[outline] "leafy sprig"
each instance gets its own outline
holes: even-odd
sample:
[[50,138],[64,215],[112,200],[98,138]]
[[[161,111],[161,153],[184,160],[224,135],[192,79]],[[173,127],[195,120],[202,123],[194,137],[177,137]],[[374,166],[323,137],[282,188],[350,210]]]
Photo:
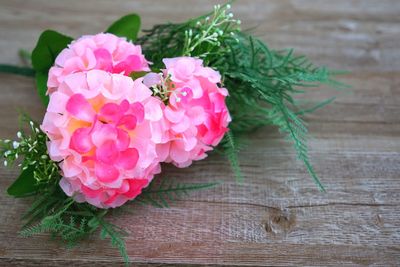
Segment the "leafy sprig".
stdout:
[[[295,55],[292,50],[272,50],[261,40],[239,30],[238,23],[229,12],[230,5],[220,6],[216,5],[213,13],[193,19],[183,23],[158,25],[147,31],[138,41],[142,46],[147,58],[154,63],[154,68],[162,68],[162,58],[187,55],[202,58],[205,64],[218,70],[223,76],[223,84],[230,90],[227,105],[233,120],[230,125],[230,132],[221,143],[219,147],[224,150],[237,177],[241,177],[235,144],[235,138],[265,125],[276,125],[293,145],[299,158],[303,163],[320,190],[324,191],[322,184],[319,180],[309,160],[307,142],[307,131],[306,124],[300,116],[314,109],[306,110],[302,108],[296,100],[298,94],[306,93],[309,88],[325,84],[336,88],[344,86],[334,80],[336,73],[331,71],[324,67],[318,67],[313,64],[304,56]],[[317,104],[315,109],[324,106],[333,100]]]

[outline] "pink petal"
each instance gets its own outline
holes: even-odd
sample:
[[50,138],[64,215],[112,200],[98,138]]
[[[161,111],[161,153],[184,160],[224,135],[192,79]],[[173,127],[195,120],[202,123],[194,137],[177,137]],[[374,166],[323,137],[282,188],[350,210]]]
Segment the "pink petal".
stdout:
[[128,170],[133,169],[136,165],[138,161],[139,157],[139,155],[137,149],[133,148],[130,148],[122,152],[120,152],[118,160],[116,164],[119,167]]
[[183,120],[183,119],[185,115],[185,110],[183,109],[174,110],[169,106],[167,106],[164,110],[165,117],[171,122],[174,123],[178,123]]
[[65,106],[68,100],[68,96],[60,92],[56,91],[51,94],[49,103],[47,109],[48,112],[59,113],[64,113],[65,111]]
[[144,107],[140,102],[136,102],[130,105],[130,112],[132,112],[136,118],[138,123],[141,123],[143,121],[144,117],[144,112],[145,114]]
[[90,122],[92,121],[94,116],[95,116],[95,112],[92,107],[82,94],[76,94],[72,96],[71,96],[67,103],[66,108],[66,110],[70,113],[75,117],[81,120],[87,121]]
[[161,101],[154,97],[150,97],[145,106],[145,118],[148,120],[152,121],[156,121],[160,120],[163,116],[163,112],[161,108]]
[[95,127],[91,136],[93,144],[97,147],[99,147],[105,142],[109,140],[115,140],[117,137],[117,131],[115,127],[109,124],[102,124],[101,122],[97,122],[99,123],[96,123]]
[[181,133],[185,131],[190,127],[191,123],[191,122],[187,116],[185,116],[180,122],[171,126],[172,130],[176,132],[177,133]]
[[95,175],[97,176],[98,180],[104,183],[109,183],[113,182],[118,179],[119,175],[119,171],[112,165],[108,165],[100,162],[96,162],[95,167]]
[[93,145],[90,136],[90,128],[77,128],[79,129],[75,130],[71,138],[70,147],[72,149],[78,152],[83,154],[88,152],[92,149]]
[[103,48],[101,48],[94,51],[94,55],[97,61],[96,68],[97,69],[106,70],[104,71],[111,72],[112,70],[113,64],[112,60],[112,56],[109,51]]
[[125,113],[129,108],[130,106],[129,101],[125,99],[126,100],[121,101],[120,106],[121,112]]
[[128,114],[130,115],[125,115],[119,120],[118,124],[119,126],[121,125],[125,126],[125,128],[129,130],[133,130],[136,127],[137,121],[136,117],[134,115]]
[[92,198],[95,198],[99,196],[102,192],[102,190],[101,189],[95,190],[92,189],[82,184],[81,187],[82,192],[86,195],[85,196]]
[[127,198],[132,199],[134,198],[141,193],[142,189],[143,188],[147,186],[148,182],[148,180],[146,179],[129,179],[129,184],[130,188],[128,192],[124,194]]
[[139,56],[135,55],[130,55],[123,61],[114,66],[113,72],[116,73],[122,73],[126,75],[129,75],[131,72],[136,71],[140,71],[141,69],[141,60]]
[[144,78],[139,78],[133,81],[133,88],[127,91],[127,99],[131,102],[136,102],[140,101],[141,102],[145,100],[151,96],[152,95],[152,91],[142,83],[143,79]]
[[117,129],[118,133],[117,139],[116,141],[116,145],[119,151],[122,151],[127,149],[130,143],[130,138],[127,132],[121,129]]
[[201,106],[196,106],[188,110],[187,114],[190,118],[192,123],[195,125],[199,125],[203,123],[205,123],[204,122],[206,118],[206,114],[204,110]]
[[117,147],[114,141],[108,141],[104,143],[96,150],[96,158],[101,162],[107,164],[112,164],[117,160],[119,152],[118,153]]
[[171,145],[170,154],[171,159],[177,163],[183,163],[189,160],[190,154],[190,153],[182,149],[182,144],[179,144],[179,142],[175,142]]
[[115,123],[119,121],[122,115],[121,112],[120,105],[118,105],[114,103],[106,103],[100,110],[99,115],[107,121],[109,122],[113,122]]

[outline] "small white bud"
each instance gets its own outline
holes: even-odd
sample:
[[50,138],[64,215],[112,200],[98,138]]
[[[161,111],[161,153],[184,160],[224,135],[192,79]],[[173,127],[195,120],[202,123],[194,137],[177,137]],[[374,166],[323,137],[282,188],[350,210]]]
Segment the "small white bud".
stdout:
[[229,5],[228,3],[226,6],[227,9],[230,9],[231,7],[230,3]]
[[17,133],[17,136],[20,140],[22,138],[22,134],[19,130]]
[[34,125],[33,121],[30,121],[29,123],[32,128]]
[[227,16],[229,17],[227,18],[233,18],[234,14],[233,16],[233,13],[229,13]]
[[192,29],[189,29],[188,35],[191,37],[193,34],[193,33]]
[[6,168],[8,164],[8,163],[5,159],[5,161],[3,163]]
[[20,143],[16,141],[14,141],[13,144],[13,148],[16,149],[19,147]]
[[207,16],[205,19],[205,21],[207,21],[211,18]]
[[237,24],[240,25],[241,24],[241,20],[237,20]]
[[17,152],[15,155],[15,159],[18,159],[19,156]]
[[11,142],[11,140],[7,139],[3,141],[5,142],[3,143],[7,143],[6,144]]
[[35,128],[35,132],[37,133],[41,133],[40,132],[39,128]]
[[201,26],[201,22],[199,21],[197,21],[196,25],[199,26]]

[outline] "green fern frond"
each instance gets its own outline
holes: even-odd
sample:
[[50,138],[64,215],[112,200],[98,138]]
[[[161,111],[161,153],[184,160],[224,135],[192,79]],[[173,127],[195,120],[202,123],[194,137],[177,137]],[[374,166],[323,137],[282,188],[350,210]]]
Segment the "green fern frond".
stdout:
[[239,182],[243,182],[243,174],[242,174],[239,162],[238,157],[239,148],[236,143],[236,140],[233,135],[232,131],[228,131],[225,135],[223,140],[221,141],[221,145],[223,148],[223,152],[224,154],[228,159],[234,172],[236,180]]
[[191,192],[209,188],[213,187],[219,184],[218,182],[206,183],[183,183],[177,182],[173,179],[165,179],[165,178],[160,181],[153,181],[141,194],[134,200],[140,203],[154,206],[160,208],[169,208],[169,203],[181,198],[187,195]]

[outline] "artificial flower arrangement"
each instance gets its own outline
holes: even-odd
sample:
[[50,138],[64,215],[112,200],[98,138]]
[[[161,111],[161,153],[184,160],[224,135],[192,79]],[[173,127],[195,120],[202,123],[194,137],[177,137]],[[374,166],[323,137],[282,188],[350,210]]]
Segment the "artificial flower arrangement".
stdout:
[[118,248],[125,261],[129,262],[124,240],[125,231],[104,219],[110,211],[131,201],[163,207],[168,207],[168,201],[190,191],[211,187],[217,183],[199,184],[188,184],[162,178],[153,181],[154,176],[161,173],[160,163],[171,163],[180,168],[189,167],[193,161],[201,160],[214,150],[226,155],[239,182],[242,178],[237,157],[240,140],[245,139],[247,133],[265,125],[276,125],[294,146],[298,156],[320,189],[324,190],[308,160],[306,138],[307,130],[300,116],[329,103],[331,98],[310,109],[301,109],[293,96],[307,91],[298,88],[316,87],[322,84],[342,86],[331,78],[337,74],[322,67],[316,67],[303,56],[295,56],[291,50],[271,50],[260,39],[240,30],[240,22],[229,12],[230,4],[215,6],[212,13],[181,23],[156,25],[138,38],[141,18],[134,14],[123,17],[114,23],[103,33],[82,36],[76,40],[51,30],[42,33],[32,54],[23,53],[34,68],[0,65],[0,71],[35,77],[37,90],[47,110],[42,123],[37,123],[24,116],[31,131],[18,131],[16,141],[5,140],[1,143],[5,166],[17,162],[23,171],[7,192],[13,197],[34,197],[32,205],[23,218],[25,223],[20,234],[26,236],[48,231],[71,246],[100,229],[101,238],[110,238],[112,245]]

